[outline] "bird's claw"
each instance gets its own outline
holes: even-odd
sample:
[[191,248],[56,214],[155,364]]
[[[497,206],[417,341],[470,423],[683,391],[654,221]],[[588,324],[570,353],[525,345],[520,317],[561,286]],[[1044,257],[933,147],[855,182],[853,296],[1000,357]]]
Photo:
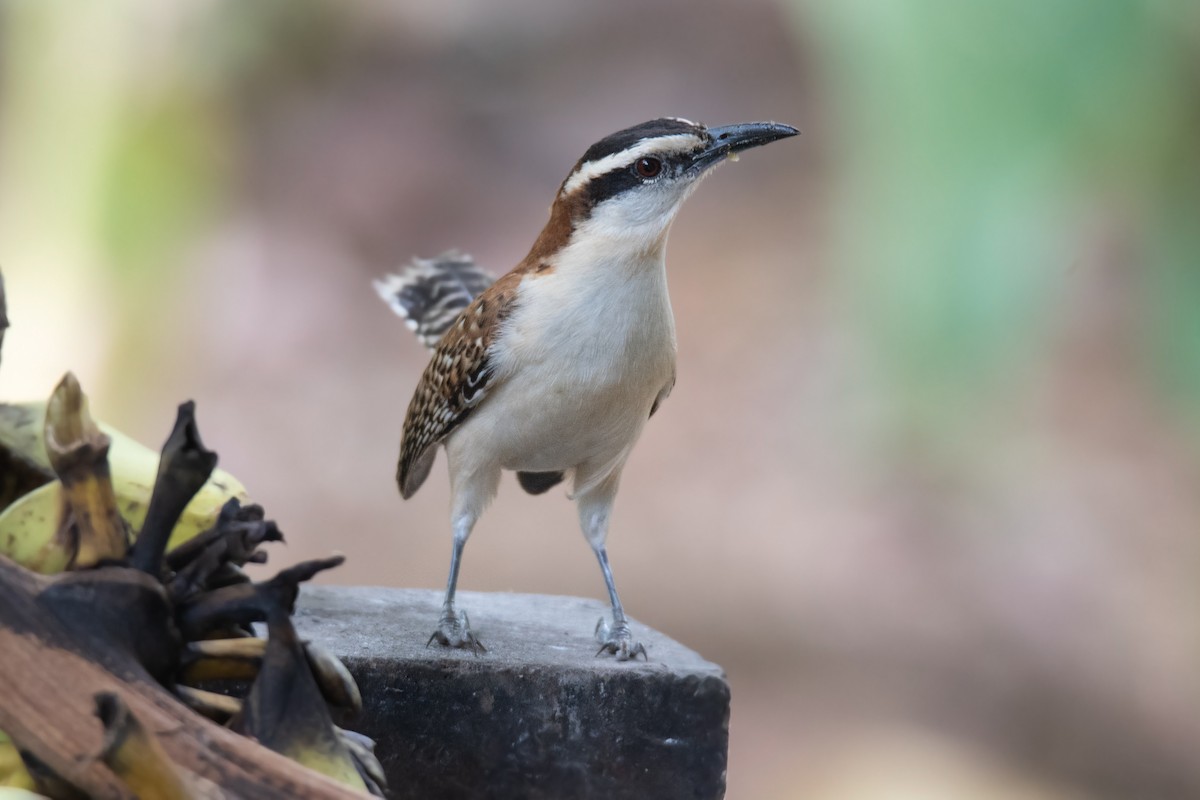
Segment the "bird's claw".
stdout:
[[648,661],[648,654],[643,644],[639,641],[634,640],[628,624],[623,621],[612,627],[606,619],[602,618],[597,623],[595,633],[596,639],[601,645],[595,656],[599,657],[604,654],[610,654],[615,656],[617,661],[624,661],[635,660],[638,655],[642,656],[644,660]]
[[469,620],[465,611],[454,612],[447,610],[440,619],[438,626],[427,642],[427,648],[435,642],[443,646],[455,648],[467,649],[477,656],[487,651],[486,647],[478,640],[470,629]]

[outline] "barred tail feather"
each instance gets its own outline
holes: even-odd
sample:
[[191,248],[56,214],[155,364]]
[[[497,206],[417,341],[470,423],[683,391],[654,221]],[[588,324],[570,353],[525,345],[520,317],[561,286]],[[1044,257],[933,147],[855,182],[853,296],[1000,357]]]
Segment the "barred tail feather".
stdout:
[[432,349],[462,311],[479,294],[494,282],[495,277],[481,268],[468,256],[454,250],[430,259],[416,259],[402,272],[374,281],[374,287],[380,296],[406,323],[426,348]]

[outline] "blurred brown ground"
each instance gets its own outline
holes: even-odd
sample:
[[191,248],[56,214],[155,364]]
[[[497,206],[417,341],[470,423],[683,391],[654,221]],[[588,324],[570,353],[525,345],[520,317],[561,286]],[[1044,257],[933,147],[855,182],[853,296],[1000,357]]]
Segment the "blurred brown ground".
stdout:
[[[348,560],[333,582],[442,588],[450,549],[443,459],[416,498],[402,504],[392,480],[403,412],[427,355],[371,291],[370,280],[412,257],[460,247],[497,272],[516,263],[534,239],[556,186],[586,145],[612,130],[663,114],[721,123],[771,118],[799,125],[804,135],[726,164],[688,203],[672,233],[668,261],[679,336],[679,384],[629,462],[610,537],[610,555],[627,610],[726,667],[734,690],[728,796],[737,798],[1030,797],[1200,797],[1200,634],[1193,622],[1200,562],[1200,465],[1132,369],[1126,254],[1104,231],[1080,234],[1069,307],[1063,308],[1039,377],[1003,408],[986,408],[958,447],[974,457],[949,465],[916,442],[894,438],[880,421],[889,402],[868,378],[830,269],[830,138],[808,55],[776,5],[758,0],[706,14],[679,0],[572,5],[523,0],[517,6],[355,6],[345,14],[311,2],[282,54],[259,42],[221,121],[239,145],[227,164],[236,189],[152,308],[113,307],[143,320],[108,331],[93,361],[76,364],[101,416],[148,443],[161,439],[180,399],[196,398],[205,440],[287,532],[287,562],[341,550]],[[562,492],[532,499],[509,478],[465,550],[462,588],[603,596],[603,582]],[[23,363],[56,375],[64,365],[38,358],[18,287],[44,284],[5,262],[14,327],[5,346],[5,372]]]

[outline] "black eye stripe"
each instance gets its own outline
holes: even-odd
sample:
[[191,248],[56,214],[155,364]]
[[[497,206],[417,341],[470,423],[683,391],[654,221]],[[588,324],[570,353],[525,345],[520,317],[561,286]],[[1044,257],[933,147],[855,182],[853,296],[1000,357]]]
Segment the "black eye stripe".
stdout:
[[642,185],[643,180],[634,169],[625,166],[595,177],[583,187],[592,206]]
[[[649,183],[665,174],[678,175],[678,164],[674,158],[658,156],[644,156],[630,163],[594,177],[580,189],[588,199],[588,204],[592,206],[621,194],[629,190]],[[642,162],[651,161],[657,166],[648,174],[639,168]]]

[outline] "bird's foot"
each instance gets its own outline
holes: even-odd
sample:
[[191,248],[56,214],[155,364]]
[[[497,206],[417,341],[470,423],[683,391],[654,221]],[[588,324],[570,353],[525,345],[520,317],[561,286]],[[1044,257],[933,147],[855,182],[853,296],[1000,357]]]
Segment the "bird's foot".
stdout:
[[596,639],[602,645],[595,655],[609,654],[614,655],[617,661],[623,661],[634,660],[639,654],[648,662],[648,656],[644,645],[639,641],[634,640],[632,633],[627,623],[623,620],[612,626],[606,619],[602,618],[597,623],[595,633]]
[[467,649],[477,656],[487,650],[470,629],[469,620],[465,611],[456,612],[451,609],[446,609],[443,613],[437,628],[427,642],[427,647],[436,642],[441,645],[447,647]]

